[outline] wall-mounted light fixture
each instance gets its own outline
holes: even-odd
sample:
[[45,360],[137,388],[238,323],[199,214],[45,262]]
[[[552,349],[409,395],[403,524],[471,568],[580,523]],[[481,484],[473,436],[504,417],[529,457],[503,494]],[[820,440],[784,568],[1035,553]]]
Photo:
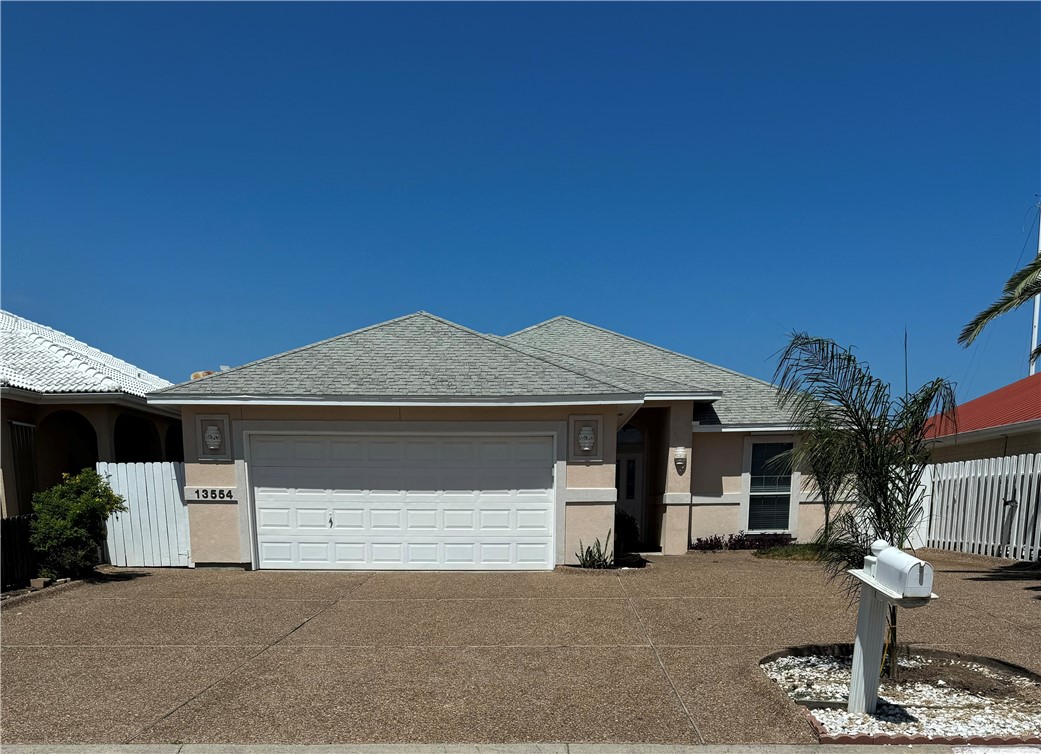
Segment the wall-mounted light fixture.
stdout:
[[677,471],[680,475],[684,474],[687,466],[687,449],[683,447],[678,447],[674,449],[674,463]]
[[578,431],[577,440],[579,447],[582,452],[591,452],[595,447],[596,437],[595,428],[591,425],[582,425]]
[[219,426],[215,424],[210,424],[205,427],[204,436],[204,440],[206,447],[210,450],[215,451],[220,449],[222,444],[223,438],[222,433]]

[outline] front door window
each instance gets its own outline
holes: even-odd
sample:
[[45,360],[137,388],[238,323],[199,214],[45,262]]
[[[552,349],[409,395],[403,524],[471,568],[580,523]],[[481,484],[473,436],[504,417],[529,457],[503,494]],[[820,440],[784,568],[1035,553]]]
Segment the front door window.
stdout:
[[619,454],[616,467],[617,473],[618,507],[634,517],[642,535],[645,531],[643,483],[643,459],[642,454]]

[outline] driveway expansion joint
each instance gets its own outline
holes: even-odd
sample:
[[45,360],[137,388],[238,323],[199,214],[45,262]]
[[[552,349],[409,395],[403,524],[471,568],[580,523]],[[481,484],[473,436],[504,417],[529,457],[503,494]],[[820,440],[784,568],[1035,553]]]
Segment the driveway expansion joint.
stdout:
[[124,739],[123,743],[128,744],[190,704],[193,701],[232,676],[242,668],[290,636],[313,619],[332,608],[339,600],[325,603],[323,607],[310,615],[287,632],[269,644],[261,646],[258,651],[252,654],[225,674],[218,678],[208,685],[136,732]]
[[647,640],[648,644],[652,650],[661,670],[665,677],[676,699],[679,703],[689,722],[700,744],[704,746],[706,742],[691,713],[667,669],[644,621],[625,587],[622,578],[616,575],[621,589]]

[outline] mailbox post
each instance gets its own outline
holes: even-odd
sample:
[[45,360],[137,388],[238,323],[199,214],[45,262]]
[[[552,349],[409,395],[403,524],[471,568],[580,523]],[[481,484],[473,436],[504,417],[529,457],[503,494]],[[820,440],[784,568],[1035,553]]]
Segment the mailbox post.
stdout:
[[912,608],[924,606],[937,596],[932,593],[933,569],[930,564],[910,555],[882,540],[878,540],[871,545],[871,555],[865,556],[863,569],[852,569],[847,573],[861,581],[861,586],[848,706],[848,712],[874,713],[877,705],[880,670],[884,642],[886,607],[892,604],[901,607]]

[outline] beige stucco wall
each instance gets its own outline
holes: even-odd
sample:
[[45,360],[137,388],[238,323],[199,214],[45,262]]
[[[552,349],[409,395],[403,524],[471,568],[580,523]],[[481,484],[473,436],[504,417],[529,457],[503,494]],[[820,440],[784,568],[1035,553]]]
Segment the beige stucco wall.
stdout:
[[715,497],[725,494],[739,494],[742,489],[742,468],[744,443],[747,433],[697,432],[693,434],[691,455],[692,491],[694,496]]
[[799,508],[799,518],[796,533],[798,541],[803,542],[812,542],[816,537],[819,530],[823,527],[824,521],[824,506],[819,503],[800,503]]
[[662,554],[667,555],[677,555],[685,553],[688,549],[690,541],[691,513],[691,505],[670,504],[664,506],[664,512],[661,538]]
[[736,533],[743,528],[740,519],[740,509],[738,505],[694,505],[692,511],[691,539],[703,538],[711,535]]
[[[609,531],[613,531],[615,507],[614,503],[568,503],[565,509],[565,563],[574,564],[578,562],[576,555],[581,546],[591,546],[597,538],[604,544]],[[612,532],[611,547],[614,541]]]
[[1015,435],[1002,436],[980,441],[955,442],[949,445],[934,446],[931,453],[932,462],[939,463],[1019,455],[1029,453],[1041,453],[1041,432],[1029,432]]
[[238,504],[221,504],[195,505],[189,504],[188,509],[191,540],[192,559],[197,564],[206,564],[210,563],[231,564],[245,563],[249,560],[248,553],[244,558],[240,550],[238,521],[239,517]]

